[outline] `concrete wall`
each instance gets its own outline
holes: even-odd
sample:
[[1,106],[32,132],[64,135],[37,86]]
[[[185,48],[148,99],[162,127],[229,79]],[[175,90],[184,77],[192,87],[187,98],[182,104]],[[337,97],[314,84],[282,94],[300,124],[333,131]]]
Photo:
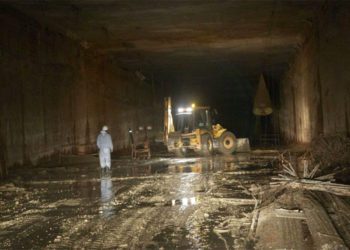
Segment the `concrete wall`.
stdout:
[[94,51],[85,49],[77,42],[41,24],[6,6],[0,6],[0,127],[0,134],[1,150],[5,155],[8,167],[17,164],[35,164],[60,153],[86,153],[95,151],[95,142],[97,134],[103,124],[108,124],[117,150],[128,146],[128,127],[135,127],[142,123],[151,123],[153,110],[152,90],[150,85],[139,81],[135,75],[121,69],[106,57],[98,56]]
[[350,2],[343,1],[328,1],[313,22],[304,43],[298,52],[291,66],[282,83],[281,96],[280,122],[282,135],[287,142],[294,142],[309,143],[314,137],[322,133],[326,135],[337,134],[350,135],[350,38]]

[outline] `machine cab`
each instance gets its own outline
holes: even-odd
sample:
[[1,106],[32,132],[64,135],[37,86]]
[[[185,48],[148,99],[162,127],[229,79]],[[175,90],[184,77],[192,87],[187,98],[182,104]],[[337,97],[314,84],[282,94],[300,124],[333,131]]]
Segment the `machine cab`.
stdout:
[[212,124],[212,117],[211,112],[209,107],[191,107],[187,108],[179,108],[175,118],[175,130],[182,133],[191,133],[195,131],[196,129],[207,130],[211,130]]

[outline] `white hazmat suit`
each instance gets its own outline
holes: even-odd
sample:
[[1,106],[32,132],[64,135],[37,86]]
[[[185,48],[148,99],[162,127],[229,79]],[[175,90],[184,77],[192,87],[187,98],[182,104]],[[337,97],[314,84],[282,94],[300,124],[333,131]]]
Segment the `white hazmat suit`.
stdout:
[[111,137],[107,132],[108,129],[107,126],[104,126],[97,138],[97,146],[99,149],[99,153],[100,165],[103,170],[106,166],[109,170],[111,167],[111,152],[113,152],[113,145]]

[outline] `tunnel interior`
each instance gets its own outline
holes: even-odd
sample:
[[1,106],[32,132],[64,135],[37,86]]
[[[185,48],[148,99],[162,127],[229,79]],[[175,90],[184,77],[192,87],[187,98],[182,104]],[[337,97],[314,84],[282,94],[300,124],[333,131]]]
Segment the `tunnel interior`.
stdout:
[[[173,97],[173,106],[178,107],[192,103],[211,106],[219,111],[217,120],[239,137],[248,137],[253,143],[262,134],[277,134],[283,143],[309,143],[319,134],[336,134],[349,135],[349,60],[348,53],[349,4],[345,1],[226,1],[222,2],[202,1],[146,1],[127,2],[123,1],[1,1],[1,66],[2,86],[1,139],[4,150],[3,154],[9,165],[28,163],[32,164],[63,152],[87,153],[94,150],[95,136],[102,124],[109,124],[114,131],[113,137],[118,138],[117,149],[128,148],[127,128],[150,124],[162,131],[162,99],[167,96]],[[255,116],[252,111],[260,75],[264,78],[273,105],[273,113],[268,116]]]
[[[350,23],[350,0],[236,0],[232,1],[194,0],[178,1],[140,0],[0,0],[0,249],[342,249],[350,248]],[[186,121],[193,129],[172,130],[172,123],[177,112],[187,116]],[[215,123],[208,122],[209,114],[214,116]]]

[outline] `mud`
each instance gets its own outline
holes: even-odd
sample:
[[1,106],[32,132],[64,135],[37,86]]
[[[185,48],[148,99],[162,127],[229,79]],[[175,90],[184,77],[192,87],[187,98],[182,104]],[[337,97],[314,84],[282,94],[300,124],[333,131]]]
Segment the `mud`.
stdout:
[[55,249],[59,248],[100,249],[104,248],[119,249],[247,249],[251,244],[247,239],[252,217],[255,201],[248,190],[251,185],[266,184],[274,174],[270,158],[253,159],[248,155],[237,155],[230,157],[215,156],[210,158],[158,158],[147,161],[131,161],[127,159],[114,159],[111,173],[100,172],[96,157],[72,157],[64,161],[61,166],[19,169],[11,173],[12,179],[0,186],[0,249],[25,249],[38,248]]

